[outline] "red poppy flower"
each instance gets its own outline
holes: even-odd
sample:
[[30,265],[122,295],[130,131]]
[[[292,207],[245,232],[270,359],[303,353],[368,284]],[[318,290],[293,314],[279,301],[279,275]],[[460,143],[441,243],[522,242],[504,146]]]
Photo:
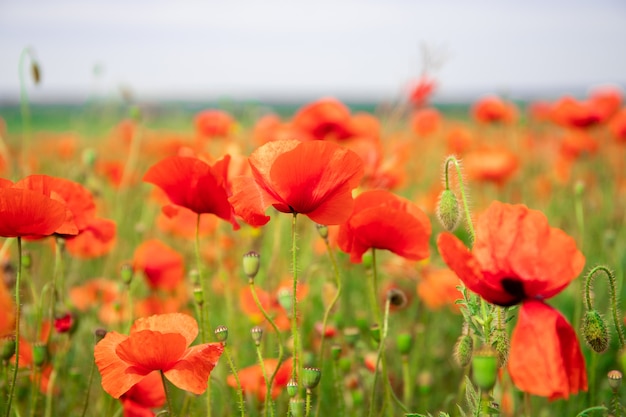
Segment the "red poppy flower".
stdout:
[[503,147],[490,147],[477,149],[467,153],[463,160],[465,171],[470,179],[478,181],[492,182],[502,186],[509,179],[510,179],[517,170],[519,164],[518,159],[515,153]]
[[626,144],[626,108],[621,109],[611,120],[608,127],[615,141],[619,143]]
[[[267,388],[260,364],[256,364],[239,370],[238,375],[243,391],[247,394],[255,394],[261,403],[265,400]],[[284,387],[286,387],[290,379],[292,370],[292,360],[287,360],[282,363],[276,375],[271,390],[271,397],[276,398]],[[264,366],[267,376],[272,375],[278,364],[278,359],[265,359]],[[227,377],[227,384],[232,387],[237,388],[236,381],[233,374]]]
[[226,180],[230,156],[226,155],[225,157],[212,166],[197,158],[174,156],[166,158],[151,167],[144,176],[143,181],[156,185],[166,193],[172,203],[187,208],[198,214],[209,213],[232,223],[234,229],[238,228],[231,205],[228,201],[228,186]]
[[[564,398],[587,388],[584,360],[573,329],[561,314],[542,301],[561,292],[581,272],[585,262],[584,256],[578,251],[574,240],[559,229],[550,227],[546,218],[542,213],[520,205],[511,205],[495,202],[478,219],[476,230],[476,240],[472,252],[468,251],[461,241],[453,235],[446,232],[439,235],[437,243],[443,259],[456,273],[470,290],[482,296],[486,301],[503,306],[523,303],[518,322],[513,334],[509,363],[509,373],[516,386],[523,391],[552,398]],[[534,378],[537,373],[544,377]]]
[[0,338],[12,334],[15,328],[16,321],[15,320],[15,304],[1,276],[0,279],[0,310],[2,313],[0,316]]
[[588,128],[601,122],[603,117],[601,110],[590,103],[586,101],[580,101],[570,96],[564,96],[555,102],[552,106],[552,120],[556,123],[564,127],[581,128]]
[[351,125],[351,114],[349,108],[339,101],[333,98],[326,98],[310,103],[298,110],[292,120],[292,127],[297,130],[301,131],[317,140],[339,140],[346,139],[352,136]]
[[13,185],[13,188],[21,188],[39,192],[48,197],[65,203],[69,212],[62,230],[55,233],[62,234],[74,235],[73,229],[78,229],[79,232],[86,228],[90,220],[95,217],[96,209],[93,197],[89,191],[80,184],[66,179],[44,175],[31,175],[20,180]]
[[209,138],[220,137],[226,137],[234,129],[235,121],[231,115],[221,110],[209,109],[211,110],[205,110],[200,112],[196,115],[194,120],[196,131],[201,136]]
[[440,112],[433,108],[425,108],[414,111],[410,120],[412,131],[419,137],[428,137],[434,135],[439,129],[442,123],[442,117]]
[[63,203],[46,196],[39,192],[20,188],[6,188],[0,188],[0,236],[5,237],[47,236],[61,232],[69,234],[77,234],[76,226],[66,224],[67,206]]
[[155,371],[149,374],[136,384],[128,391],[120,397],[123,408],[124,417],[154,417],[154,413],[152,409],[160,407],[164,405],[166,401],[165,391],[159,373]]
[[66,248],[69,253],[77,258],[88,259],[100,257],[109,253],[115,244],[116,232],[116,223],[112,220],[100,218],[94,218],[89,221],[84,229],[76,236],[66,239]]
[[350,254],[351,261],[360,263],[363,255],[369,248],[386,249],[405,258],[415,260],[423,259],[429,257],[429,239],[431,232],[431,224],[426,214],[411,202],[390,192],[383,190],[374,190],[364,192],[355,198],[354,212],[347,221],[339,227],[338,244],[342,251]]
[[119,398],[153,371],[161,371],[170,382],[179,388],[199,395],[206,390],[208,378],[223,351],[222,343],[207,343],[190,347],[199,332],[196,320],[186,314],[172,313],[139,319],[131,327],[129,336],[110,331],[96,346],[94,352],[96,364],[102,377],[102,388],[114,398]]
[[319,224],[339,224],[346,220],[351,213],[353,204],[352,189],[357,187],[364,172],[362,160],[353,152],[333,143],[322,141],[302,142],[294,140],[268,142],[252,153],[249,159],[253,177],[241,177],[233,179],[233,195],[230,200],[236,212],[250,225],[259,226],[266,224],[270,218],[264,214],[267,207],[272,206],[282,213],[300,213],[306,215]]
[[435,80],[425,75],[423,75],[415,84],[410,90],[409,95],[409,101],[416,107],[421,107],[425,106],[430,98],[434,92],[436,88],[437,84]]
[[184,280],[184,260],[182,255],[159,240],[153,239],[144,242],[136,248],[133,258],[133,264],[134,270],[143,272],[148,283],[151,288],[156,289],[173,290]]
[[517,111],[514,105],[506,102],[495,96],[487,96],[477,101],[472,108],[472,114],[475,120],[481,123],[510,123],[515,120]]

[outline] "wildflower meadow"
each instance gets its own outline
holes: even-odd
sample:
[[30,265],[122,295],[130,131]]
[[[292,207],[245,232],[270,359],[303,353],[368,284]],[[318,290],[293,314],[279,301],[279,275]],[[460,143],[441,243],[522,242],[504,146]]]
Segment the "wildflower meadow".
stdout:
[[[432,104],[438,81],[424,74],[398,101],[358,107],[327,96],[279,110],[260,104],[227,102],[200,108],[158,106],[127,100],[94,102],[68,108],[31,104],[23,93],[20,107],[0,107],[0,313],[0,411],[4,417],[65,416],[212,416],[332,416],[625,416],[622,374],[626,369],[623,303],[626,260],[626,109],[622,90],[609,86],[592,87],[586,97],[565,96],[544,101],[516,102],[492,94],[454,108]],[[22,85],[25,93],[42,74],[34,62],[32,79]]]

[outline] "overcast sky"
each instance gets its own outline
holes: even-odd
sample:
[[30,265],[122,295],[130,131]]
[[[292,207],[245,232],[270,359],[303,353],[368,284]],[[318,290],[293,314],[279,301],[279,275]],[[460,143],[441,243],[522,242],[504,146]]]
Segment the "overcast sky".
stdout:
[[28,91],[33,100],[57,96],[85,98],[91,95],[115,95],[123,84],[140,99],[173,98],[211,100],[221,97],[246,98],[320,96],[391,98],[400,96],[409,82],[418,77],[424,66],[424,45],[437,65],[430,71],[439,81],[441,98],[472,94],[502,93],[516,96],[525,92],[576,93],[597,85],[611,83],[626,87],[626,0],[471,0],[430,0],[310,0],[188,1],[154,0],[0,0],[0,102],[19,97],[18,62],[22,49],[32,47],[42,67],[43,84]]

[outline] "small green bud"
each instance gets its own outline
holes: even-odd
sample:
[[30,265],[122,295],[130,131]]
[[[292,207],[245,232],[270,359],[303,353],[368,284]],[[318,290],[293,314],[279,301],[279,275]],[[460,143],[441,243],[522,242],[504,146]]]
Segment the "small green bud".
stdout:
[[317,224],[316,227],[320,237],[326,241],[328,240],[328,226],[319,224]]
[[497,376],[498,366],[497,352],[493,349],[484,345],[482,348],[475,352],[472,359],[473,379],[477,386],[484,391],[490,391],[495,385]]
[[363,390],[353,390],[352,393],[352,398],[353,406],[356,410],[356,408],[362,406],[364,403],[364,395],[362,391]]
[[32,266],[32,254],[28,251],[24,251],[24,254],[23,252],[21,260],[22,264],[22,267],[26,269],[30,269]]
[[362,257],[362,262],[363,266],[367,269],[369,269],[372,267],[373,263],[373,256],[370,250],[369,252],[364,253]]
[[376,343],[380,343],[381,337],[381,331],[380,327],[377,323],[370,325],[370,334],[372,338]]
[[134,121],[140,121],[142,116],[142,114],[141,110],[138,106],[134,105],[129,108],[129,114],[130,118]]
[[582,332],[586,342],[591,349],[598,353],[603,353],[609,348],[609,333],[607,325],[605,321],[597,310],[593,309],[586,312],[583,318],[582,328]]
[[200,306],[202,306],[204,302],[204,293],[202,287],[199,285],[195,285],[193,290],[193,294],[195,302]]
[[473,338],[469,335],[464,334],[458,338],[454,348],[454,359],[461,367],[465,367],[469,365],[472,359],[473,351]]
[[442,226],[448,231],[452,231],[457,228],[462,218],[462,214],[460,208],[458,200],[455,195],[450,189],[446,189],[441,194],[437,205],[436,212],[437,217]]
[[260,256],[256,251],[251,251],[243,255],[243,270],[245,274],[249,279],[249,280],[253,280],[256,276],[260,268]]
[[48,351],[46,343],[35,343],[32,348],[33,352],[33,364],[38,367],[43,366],[46,362],[48,358]]
[[291,417],[304,417],[305,413],[305,403],[303,399],[291,397],[289,401],[289,408]]
[[331,347],[331,356],[334,360],[338,360],[342,352],[342,348],[341,345],[335,344],[334,343]]
[[493,340],[492,346],[494,347],[497,353],[498,361],[498,367],[500,368],[506,365],[508,359],[510,347],[510,341],[508,337],[504,331],[498,331]]
[[610,370],[607,375],[609,383],[609,385],[614,392],[615,392],[620,388],[623,376],[621,372],[617,370]]
[[16,347],[16,342],[15,335],[11,335],[9,336],[5,336],[0,339],[0,353],[2,361],[7,361],[14,356]]
[[396,341],[399,353],[402,355],[407,355],[410,353],[413,343],[413,338],[411,334],[407,333],[401,333],[396,336]]
[[255,343],[256,346],[260,346],[263,334],[263,329],[259,326],[254,326],[251,330],[251,334],[252,338]]
[[316,367],[303,367],[302,379],[304,387],[308,390],[312,390],[318,385],[321,378],[321,370]]
[[347,373],[352,367],[352,359],[348,357],[341,357],[338,364],[339,368],[342,372]]
[[132,281],[134,275],[134,271],[132,265],[126,263],[121,266],[120,271],[120,275],[122,279],[122,280],[126,285],[130,285]]
[[277,296],[279,305],[283,308],[288,315],[292,314],[292,309],[293,303],[292,290],[287,288],[283,287],[278,292]]
[[297,395],[298,391],[298,384],[296,380],[294,379],[290,379],[287,384],[287,391],[289,396],[293,398],[294,397]]
[[191,283],[195,285],[200,285],[200,275],[197,269],[193,268],[188,273],[189,278]]
[[228,328],[223,325],[219,325],[215,330],[215,334],[218,341],[223,343],[227,341],[228,337]]

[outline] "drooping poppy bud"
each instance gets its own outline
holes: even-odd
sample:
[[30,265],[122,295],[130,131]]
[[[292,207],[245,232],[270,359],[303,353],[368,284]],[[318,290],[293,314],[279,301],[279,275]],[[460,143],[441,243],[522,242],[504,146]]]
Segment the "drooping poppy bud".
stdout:
[[436,212],[437,217],[442,226],[448,231],[452,232],[457,228],[463,216],[462,215],[457,197],[450,189],[446,189],[441,194],[437,205]]
[[603,353],[609,348],[609,333],[607,325],[604,319],[597,310],[593,309],[586,312],[583,318],[582,331],[585,340],[589,347],[597,353]]

